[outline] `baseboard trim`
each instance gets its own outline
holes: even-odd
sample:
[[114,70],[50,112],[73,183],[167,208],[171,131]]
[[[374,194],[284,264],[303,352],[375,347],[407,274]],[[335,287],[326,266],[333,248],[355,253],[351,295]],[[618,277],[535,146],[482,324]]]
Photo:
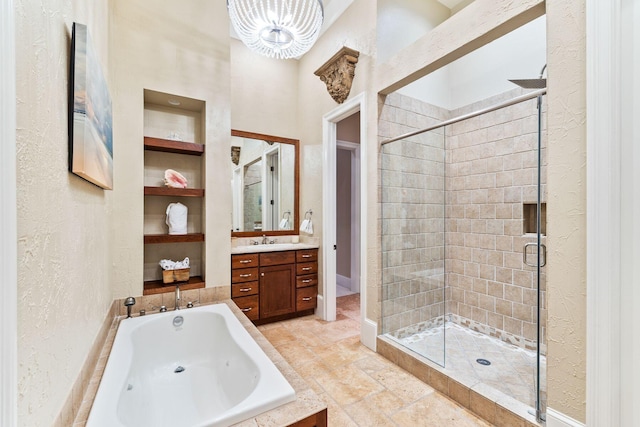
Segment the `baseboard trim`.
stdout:
[[377,327],[377,323],[372,321],[367,318],[363,318],[363,320],[361,323],[361,341],[364,345],[370,349],[375,352],[376,350],[377,337],[378,333]]
[[546,415],[546,427],[584,427],[586,425],[570,417],[551,408],[547,408]]
[[350,290],[351,290],[351,278],[338,274],[336,276],[336,284],[340,286],[344,287]]
[[324,320],[326,320],[326,314],[324,304],[324,300],[323,295],[317,295],[317,300],[316,315],[323,319]]

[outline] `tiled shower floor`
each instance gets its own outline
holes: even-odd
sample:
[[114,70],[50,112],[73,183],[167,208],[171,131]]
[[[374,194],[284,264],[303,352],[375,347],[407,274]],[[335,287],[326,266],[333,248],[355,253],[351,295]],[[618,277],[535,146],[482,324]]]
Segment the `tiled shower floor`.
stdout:
[[[536,355],[535,351],[526,350],[453,323],[447,323],[445,328],[438,327],[403,338],[396,338],[389,334],[392,339],[413,351],[432,360],[437,363],[444,366],[446,371],[450,371],[456,377],[465,377],[468,383],[483,383],[521,402],[531,406],[535,406],[535,381]],[[541,364],[541,384],[545,387],[546,358],[542,357]],[[476,359],[486,359],[492,363],[487,366],[477,363]],[[446,335],[446,347],[443,347],[443,340]],[[545,394],[541,393],[543,403]]]

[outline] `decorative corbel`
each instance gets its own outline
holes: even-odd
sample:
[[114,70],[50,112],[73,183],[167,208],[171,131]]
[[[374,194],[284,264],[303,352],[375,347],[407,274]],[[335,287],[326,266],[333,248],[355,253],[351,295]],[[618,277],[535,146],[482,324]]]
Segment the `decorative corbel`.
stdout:
[[231,161],[236,165],[240,164],[239,163],[241,148],[242,147],[236,146],[232,146],[231,149]]
[[314,73],[317,76],[324,82],[331,97],[338,103],[343,103],[349,95],[355,73],[355,67],[359,56],[359,52],[345,46],[340,50]]

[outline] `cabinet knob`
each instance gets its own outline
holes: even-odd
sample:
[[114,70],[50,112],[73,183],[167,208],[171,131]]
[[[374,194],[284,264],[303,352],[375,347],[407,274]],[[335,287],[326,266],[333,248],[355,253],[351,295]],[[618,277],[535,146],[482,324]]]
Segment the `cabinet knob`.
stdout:
[[250,287],[248,288],[242,288],[241,287],[240,292],[248,292],[252,290],[252,288]]
[[239,274],[241,275],[239,277],[243,278],[247,278],[252,276],[252,274],[250,273],[246,274]]
[[261,276],[264,277],[264,273],[261,273]]
[[312,300],[312,297],[303,297],[302,300],[304,301],[308,301]]
[[303,267],[302,270],[304,271],[308,271],[312,269],[311,267]]
[[252,262],[253,261],[249,259],[247,260],[240,260],[240,263],[243,264],[247,264]]
[[302,283],[309,283],[313,280],[309,279],[306,279],[302,280]]
[[304,254],[303,253],[302,258],[309,258],[312,256],[309,254]]
[[244,308],[240,310],[243,312],[248,312],[252,310],[252,307],[247,307],[249,308]]

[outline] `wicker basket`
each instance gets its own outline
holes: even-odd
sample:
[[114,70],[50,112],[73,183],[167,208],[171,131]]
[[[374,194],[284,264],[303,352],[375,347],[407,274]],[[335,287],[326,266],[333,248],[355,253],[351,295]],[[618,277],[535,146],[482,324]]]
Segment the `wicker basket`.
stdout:
[[163,283],[167,284],[177,282],[185,282],[189,280],[190,274],[190,268],[183,268],[185,269],[167,270],[163,270],[162,274],[163,276]]

